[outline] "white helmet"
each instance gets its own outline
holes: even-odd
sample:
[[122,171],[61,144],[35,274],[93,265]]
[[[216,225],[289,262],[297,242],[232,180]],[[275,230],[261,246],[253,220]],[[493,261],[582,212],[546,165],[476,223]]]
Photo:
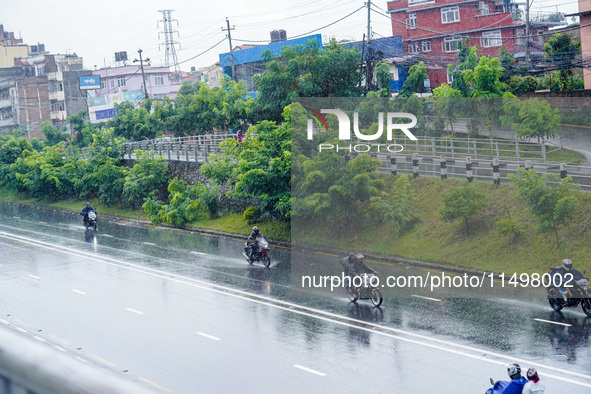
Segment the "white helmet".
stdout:
[[520,375],[521,373],[521,369],[519,364],[515,363],[511,364],[509,364],[507,370],[508,370],[508,374],[511,378],[515,375]]
[[564,259],[562,262],[562,268],[563,266],[565,270],[570,271],[572,268],[573,262],[569,259]]

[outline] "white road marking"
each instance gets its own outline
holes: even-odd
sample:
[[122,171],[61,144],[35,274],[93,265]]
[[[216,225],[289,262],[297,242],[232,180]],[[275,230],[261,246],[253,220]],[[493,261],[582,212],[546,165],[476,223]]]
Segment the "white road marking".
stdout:
[[63,348],[59,346],[54,346],[54,349],[55,347],[58,351],[59,350],[63,352],[65,352],[67,351]]
[[115,237],[113,235],[105,234],[101,234],[102,237]]
[[13,216],[14,217],[12,218],[19,219],[21,218],[17,216]]
[[326,376],[326,374],[322,372],[317,371],[300,365],[293,365],[293,367],[294,367],[307,372],[320,376]]
[[534,318],[533,320],[546,323],[552,324],[559,325],[567,327],[571,327],[572,325],[570,324],[553,321],[546,320],[537,318]]
[[207,255],[207,253],[199,252],[195,251],[191,251],[190,253],[198,255]]
[[17,330],[24,333],[28,333],[27,332],[26,330],[19,327],[16,327]]
[[86,293],[82,291],[76,289],[72,289],[72,293],[73,292],[83,295],[86,295]]
[[220,341],[222,339],[202,332],[197,332],[198,335],[211,339],[216,341]]
[[69,342],[66,341],[60,338],[53,335],[49,335],[49,337],[63,344],[64,345],[69,345]]
[[89,357],[91,357],[96,360],[102,363],[111,367],[115,367],[116,365],[116,364],[102,358],[98,356],[93,354],[89,354]]
[[126,310],[137,314],[143,315],[145,313],[131,308],[126,308]]
[[[591,379],[591,375],[584,374],[511,356],[427,336],[395,328],[368,322],[364,322],[364,326],[359,326],[355,319],[318,309],[250,293],[236,289],[192,278],[180,276],[171,276],[171,273],[104,256],[98,257],[90,253],[85,253],[63,246],[56,245],[26,237],[0,231],[0,237],[16,240],[26,243],[77,257],[81,257],[101,263],[190,286],[204,290],[259,304],[343,326],[350,327],[398,340],[423,346],[497,365],[504,365],[508,362],[536,365],[538,370],[546,370],[558,373],[553,375],[543,371],[545,377],[574,384],[579,386],[591,388],[591,383],[565,378],[564,375],[569,375],[587,380]],[[432,342],[448,346],[444,347],[434,344]],[[413,337],[418,339],[411,339],[407,337]],[[466,351],[476,353],[471,354]]]
[[7,325],[11,324],[7,321],[3,319],[0,319],[0,323]]
[[434,301],[440,302],[443,300],[434,298],[424,296],[416,295],[412,295],[412,297],[420,298],[422,299]]
[[40,277],[39,276],[31,275],[27,275],[30,277],[36,279],[40,279]]
[[46,340],[42,338],[37,336],[33,336],[33,338],[37,340],[42,342],[46,342]]
[[146,242],[142,242],[147,245],[156,246],[156,244],[154,243]]
[[168,389],[149,380],[145,378],[139,378],[139,380],[161,391],[168,393],[172,393],[173,391]]
[[88,361],[79,356],[78,356],[75,358],[84,363],[88,363]]

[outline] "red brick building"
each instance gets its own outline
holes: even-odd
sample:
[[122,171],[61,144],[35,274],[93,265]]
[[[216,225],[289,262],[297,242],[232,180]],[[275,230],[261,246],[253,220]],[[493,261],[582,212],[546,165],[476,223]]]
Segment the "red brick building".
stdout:
[[[519,4],[509,0],[394,0],[388,2],[388,11],[391,16],[393,35],[401,35],[404,41],[403,48],[406,53],[415,55],[417,61],[424,61],[428,71],[430,86],[434,87],[451,82],[447,73],[447,65],[457,63],[457,39],[468,37],[470,46],[478,45],[480,55],[499,56],[498,51],[502,44],[520,61],[525,60],[526,36],[525,12]],[[565,16],[557,13],[543,15],[531,12],[530,17],[530,57],[534,59],[543,55],[544,35],[550,26],[562,24]]]

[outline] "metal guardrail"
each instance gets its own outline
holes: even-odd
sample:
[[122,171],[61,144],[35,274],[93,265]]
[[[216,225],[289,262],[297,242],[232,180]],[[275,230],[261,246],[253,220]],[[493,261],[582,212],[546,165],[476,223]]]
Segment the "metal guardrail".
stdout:
[[0,326],[0,393],[13,394],[106,394],[154,394],[155,391],[87,364],[82,363],[47,346],[29,339],[6,328]]

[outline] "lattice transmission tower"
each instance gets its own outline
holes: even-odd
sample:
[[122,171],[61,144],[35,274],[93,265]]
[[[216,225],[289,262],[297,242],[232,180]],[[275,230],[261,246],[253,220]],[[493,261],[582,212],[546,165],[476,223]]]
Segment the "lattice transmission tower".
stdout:
[[159,45],[159,49],[163,44],[165,47],[165,64],[169,67],[174,67],[174,78],[177,83],[180,78],[180,69],[176,53],[175,46],[178,45],[180,50],[180,43],[174,39],[175,33],[178,38],[178,31],[173,29],[172,23],[175,22],[178,28],[178,21],[172,18],[171,13],[175,10],[159,10],[162,15],[162,20],[158,21],[158,27],[160,27],[160,23],[162,23],[163,31],[158,33],[158,37],[164,36],[164,42]]

